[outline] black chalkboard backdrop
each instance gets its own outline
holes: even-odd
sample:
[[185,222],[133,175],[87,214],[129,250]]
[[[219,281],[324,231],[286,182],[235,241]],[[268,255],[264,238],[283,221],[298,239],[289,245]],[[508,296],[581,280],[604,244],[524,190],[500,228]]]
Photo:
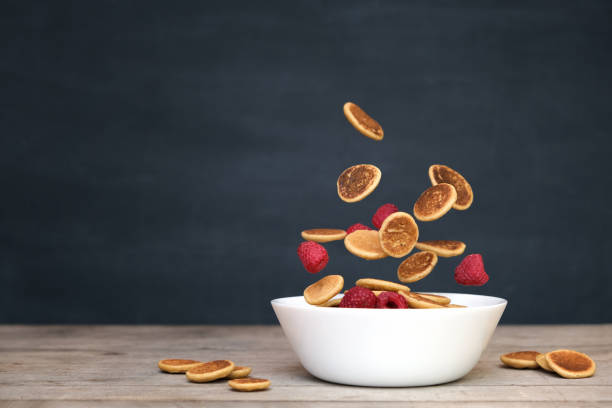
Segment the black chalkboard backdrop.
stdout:
[[[304,287],[327,274],[342,274],[349,285],[361,276],[396,280],[397,258],[369,262],[350,255],[340,241],[326,244],[331,261],[320,275],[307,274],[296,255],[301,229],[369,223],[376,208],[389,201],[408,211],[428,184],[428,165],[443,162],[463,173],[473,186],[476,201],[468,211],[452,211],[438,221],[420,224],[422,239],[458,239],[467,242],[467,253],[482,253],[490,280],[483,288],[457,286],[452,272],[462,257],[442,259],[429,278],[411,285],[415,290],[485,293],[510,299],[504,323],[583,323],[612,321],[612,272],[610,268],[612,200],[612,3],[607,1],[465,1],[355,2],[123,2],[10,2],[2,6],[1,111],[0,322],[11,323],[275,323],[270,299],[301,294]],[[336,194],[336,178],[344,168],[357,163],[373,163],[383,171],[380,186],[366,200],[352,204],[343,203]],[[342,104],[349,100],[358,103],[384,126],[385,139],[377,143],[357,133],[342,116]]]

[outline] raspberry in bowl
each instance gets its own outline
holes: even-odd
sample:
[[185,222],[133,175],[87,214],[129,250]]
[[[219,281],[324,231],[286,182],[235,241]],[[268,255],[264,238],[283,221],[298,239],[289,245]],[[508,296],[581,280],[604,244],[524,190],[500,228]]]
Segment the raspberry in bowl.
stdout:
[[[468,374],[476,364],[494,332],[507,304],[505,299],[481,295],[446,293],[434,293],[430,295],[450,298],[451,303],[466,306],[422,309],[404,308],[376,308],[322,307],[309,304],[300,296],[275,299],[270,302],[286,336],[304,368],[314,376],[326,381],[343,384],[361,386],[390,387],[424,386],[444,383],[456,380]],[[389,296],[385,295],[385,305],[389,304]],[[334,299],[343,297],[338,294]]]

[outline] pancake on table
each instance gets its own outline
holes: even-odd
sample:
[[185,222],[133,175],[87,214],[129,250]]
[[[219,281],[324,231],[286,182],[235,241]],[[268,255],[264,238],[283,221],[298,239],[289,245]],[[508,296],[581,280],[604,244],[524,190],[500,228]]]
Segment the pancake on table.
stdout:
[[543,369],[550,372],[554,372],[554,371],[548,364],[546,360],[546,354],[544,353],[540,353],[540,354],[536,356],[536,361],[539,366]]
[[339,196],[343,201],[351,203],[362,200],[375,190],[379,183],[381,178],[381,172],[379,168],[373,165],[367,164],[358,164],[345,169],[340,175],[337,180],[337,191]]
[[540,353],[536,351],[519,351],[505,354],[500,356],[500,360],[506,365],[510,367],[519,369],[530,368],[539,368],[539,365],[537,363],[536,358]]
[[231,374],[235,366],[233,362],[229,360],[216,360],[200,364],[188,370],[185,374],[188,379],[193,382],[209,382],[217,379],[224,378]]
[[380,244],[379,237],[379,231],[373,230],[356,230],[344,238],[344,243],[347,250],[354,255],[367,260],[375,260],[387,257],[387,255]]
[[383,140],[384,132],[380,124],[365,112],[357,105],[351,102],[346,102],[343,107],[343,111],[347,119],[353,126],[358,131],[365,136],[377,141]]
[[158,367],[163,371],[169,373],[184,373],[190,369],[202,363],[202,362],[194,360],[184,359],[166,359],[158,361]]
[[233,370],[226,378],[229,379],[235,379],[247,377],[251,372],[253,368],[246,366],[235,366]]
[[328,301],[338,294],[342,289],[345,281],[341,275],[328,275],[307,287],[304,291],[303,295],[307,303],[314,305],[321,305]]
[[239,391],[257,391],[267,389],[270,385],[270,380],[266,379],[256,378],[242,378],[238,379],[233,379],[228,381],[228,385],[232,388]]
[[595,362],[587,355],[573,350],[562,349],[549,352],[545,354],[546,361],[552,370],[553,370],[562,377],[572,379],[591,377],[595,372],[596,366]]
[[418,252],[410,256],[400,263],[397,270],[398,279],[402,282],[408,283],[415,282],[424,278],[430,273],[437,264],[438,258],[435,253],[428,251],[421,251],[423,252]]
[[466,248],[466,244],[460,241],[446,240],[434,240],[430,241],[420,241],[415,244],[416,248],[423,251],[430,251],[441,257],[452,257],[457,256],[463,254]]
[[442,183],[447,183],[453,185],[457,193],[457,199],[453,206],[454,209],[459,210],[466,210],[471,206],[474,196],[471,186],[461,174],[447,166],[436,164],[429,167],[429,177],[433,186]]
[[329,242],[344,239],[347,234],[345,230],[339,229],[320,228],[316,229],[311,229],[302,231],[301,235],[305,240],[310,241],[321,243]]
[[388,216],[383,222],[379,231],[380,244],[383,250],[387,255],[398,258],[405,256],[411,252],[418,238],[419,232],[418,226],[411,215],[407,213],[398,211]]
[[423,192],[414,205],[413,211],[416,218],[421,221],[431,221],[439,219],[451,209],[457,198],[457,194],[455,189],[452,185],[445,183],[441,183],[428,188],[428,189]]

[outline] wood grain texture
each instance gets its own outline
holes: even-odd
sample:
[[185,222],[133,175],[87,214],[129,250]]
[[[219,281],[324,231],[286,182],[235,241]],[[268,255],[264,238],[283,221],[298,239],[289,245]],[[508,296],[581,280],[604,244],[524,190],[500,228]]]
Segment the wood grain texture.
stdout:
[[[336,385],[315,379],[302,368],[278,326],[0,326],[0,405],[11,407],[117,407],[127,405],[141,407],[178,406],[182,407],[243,405],[300,407],[317,405],[339,407],[369,405],[374,401],[389,406],[400,406],[408,401],[414,406],[430,407],[447,405],[484,407],[493,405],[505,407],[603,406],[612,404],[612,325],[586,325],[582,326],[502,326],[498,328],[489,346],[473,371],[458,381],[440,386],[412,388],[371,388]],[[184,376],[161,373],[155,364],[162,358],[189,358],[203,360],[230,359],[239,364],[253,367],[252,376],[268,378],[273,382],[269,390],[256,393],[242,393],[230,390],[225,381],[203,384],[188,383]],[[576,349],[590,354],[598,364],[596,376],[587,379],[567,380],[541,370],[516,370],[504,368],[499,361],[499,354],[522,349],[532,349],[544,352],[561,347]]]

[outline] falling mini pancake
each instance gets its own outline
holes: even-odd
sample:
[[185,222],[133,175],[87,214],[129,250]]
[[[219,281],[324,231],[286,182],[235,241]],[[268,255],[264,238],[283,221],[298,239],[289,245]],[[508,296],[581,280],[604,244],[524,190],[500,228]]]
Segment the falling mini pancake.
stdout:
[[335,307],[339,305],[342,299],[343,298],[333,298],[317,306],[322,307]]
[[467,306],[455,304],[449,304],[445,306],[448,308],[466,308]]
[[411,252],[418,238],[419,232],[418,226],[410,214],[403,212],[395,212],[387,217],[382,224],[378,233],[381,247],[387,255],[398,258],[405,256]]
[[457,256],[463,254],[466,248],[466,244],[460,241],[444,240],[434,240],[430,241],[421,241],[416,243],[415,246],[418,249],[424,251],[430,251],[436,253],[438,256],[447,258]]
[[255,391],[267,389],[270,385],[270,380],[257,378],[241,378],[239,379],[235,379],[228,381],[228,385],[232,388],[239,391]]
[[166,359],[158,361],[158,367],[163,371],[169,373],[184,373],[190,369],[202,363],[198,361],[186,359]]
[[328,275],[307,287],[304,291],[303,295],[307,303],[314,305],[320,305],[328,301],[336,295],[342,290],[345,281],[341,275]]
[[351,203],[362,200],[375,190],[379,183],[381,178],[381,172],[379,168],[373,165],[367,164],[360,164],[349,167],[342,172],[338,178],[337,183],[337,191],[339,196],[343,201]]
[[227,377],[227,379],[235,379],[242,378],[246,377],[251,373],[252,369],[251,367],[243,366],[235,366],[233,370]]
[[189,380],[193,382],[208,382],[227,377],[233,371],[235,364],[229,360],[216,360],[197,365],[186,372],[186,375]]
[[364,278],[356,281],[356,285],[359,286],[378,291],[389,291],[393,292],[402,291],[410,292],[410,288],[404,285],[389,281],[382,280],[378,279],[368,278]]
[[357,230],[346,236],[344,240],[344,243],[347,250],[354,255],[367,260],[375,260],[384,258],[388,256],[380,245],[379,236],[379,231],[371,230]]
[[541,353],[536,356],[536,361],[539,366],[543,369],[550,372],[554,372],[554,371],[548,364],[546,360],[546,353]]
[[334,229],[320,228],[318,229],[311,229],[302,231],[301,235],[305,240],[310,241],[321,243],[329,242],[344,239],[346,235],[346,231],[339,229]]
[[472,189],[470,185],[464,177],[456,171],[445,165],[432,165],[429,169],[429,177],[433,186],[442,183],[447,183],[453,185],[457,193],[457,197],[456,201],[453,205],[453,208],[457,210],[466,210],[471,206],[474,197]]
[[423,192],[414,205],[413,211],[416,218],[421,221],[431,221],[439,219],[451,209],[456,200],[457,196],[456,190],[452,185],[445,183],[440,183],[429,188]]
[[397,292],[404,297],[410,308],[421,309],[446,308],[446,306],[440,304],[414,293],[402,291]]
[[572,350],[561,349],[550,352],[545,355],[546,361],[548,364],[556,373],[565,378],[572,379],[591,377],[596,371],[596,364],[588,355]]
[[408,283],[415,282],[424,278],[430,273],[437,264],[438,258],[435,253],[428,251],[424,251],[413,254],[400,263],[397,270],[398,279],[402,282]]
[[[415,293],[418,295],[422,297],[437,303],[441,305],[449,305],[451,300],[447,297],[438,295],[423,293]],[[458,305],[454,305],[460,307],[465,307]]]
[[536,361],[536,358],[540,353],[536,351],[519,351],[505,354],[500,356],[500,360],[506,365],[510,367],[519,369],[528,368],[540,368]]
[[384,134],[383,130],[380,124],[366,113],[357,105],[351,102],[346,102],[343,107],[343,111],[347,119],[354,127],[357,130],[365,136],[377,141],[383,140]]

